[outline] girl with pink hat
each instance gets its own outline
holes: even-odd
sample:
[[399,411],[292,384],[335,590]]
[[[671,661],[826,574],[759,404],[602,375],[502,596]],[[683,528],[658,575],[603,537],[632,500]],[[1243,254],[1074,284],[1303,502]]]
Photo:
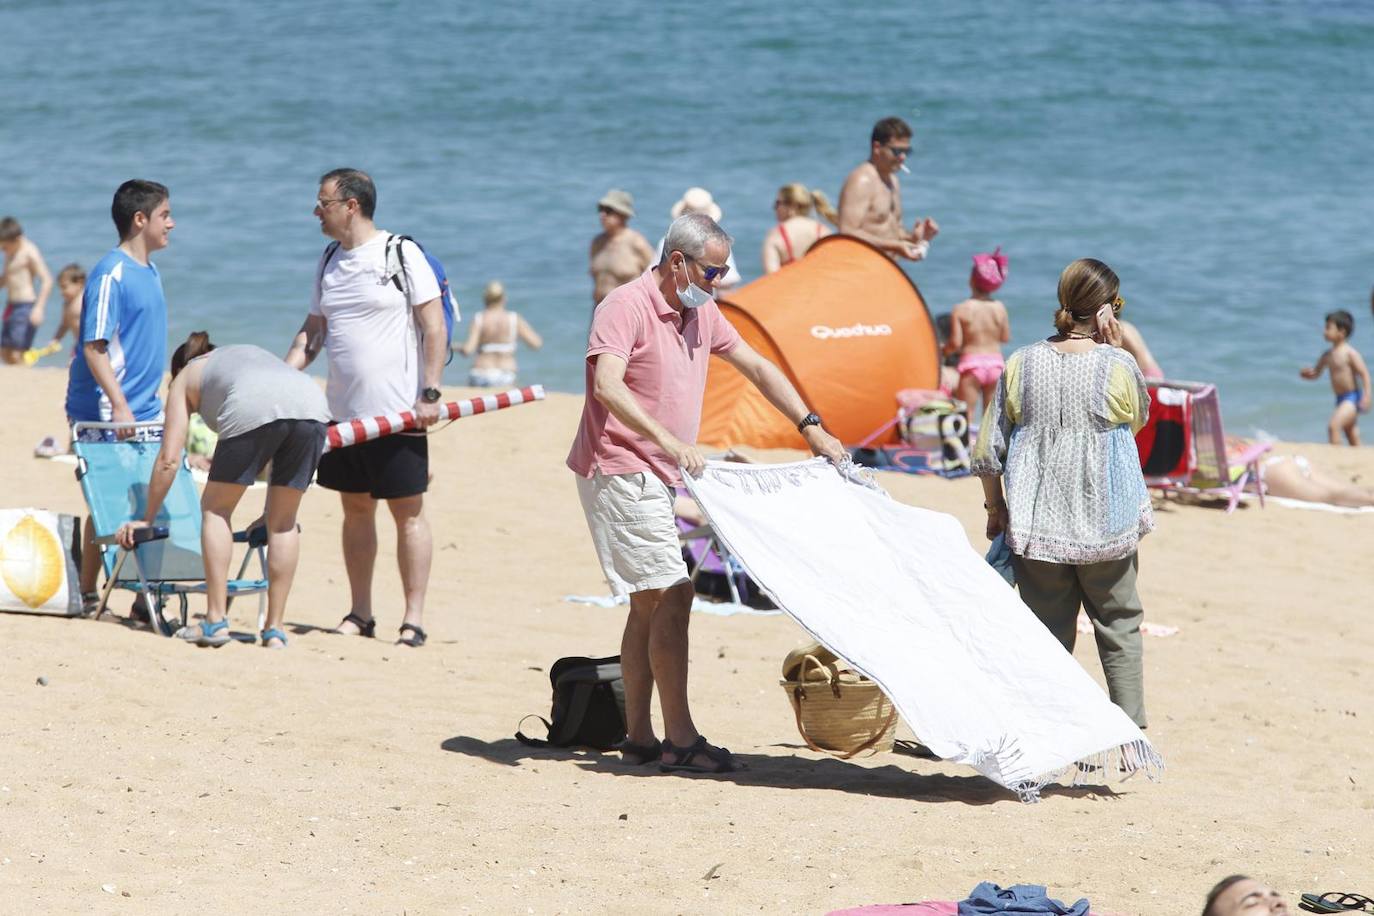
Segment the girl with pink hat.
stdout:
[[971,297],[952,308],[951,332],[944,345],[944,353],[960,355],[958,364],[959,380],[954,391],[955,397],[964,402],[970,419],[981,394],[983,411],[991,400],[1004,367],[1001,345],[1010,339],[1009,323],[1006,307],[992,295],[1005,281],[1008,270],[1008,259],[998,247],[993,253],[975,253],[969,282]]

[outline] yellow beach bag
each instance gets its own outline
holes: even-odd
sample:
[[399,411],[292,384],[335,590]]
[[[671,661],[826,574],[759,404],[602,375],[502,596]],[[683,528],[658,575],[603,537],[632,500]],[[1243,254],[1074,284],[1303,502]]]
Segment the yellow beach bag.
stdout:
[[892,750],[898,716],[895,707],[875,682],[848,667],[846,663],[818,642],[792,650],[784,659],[782,685],[793,708],[798,730],[805,743],[813,750],[847,759],[865,751],[872,753]]

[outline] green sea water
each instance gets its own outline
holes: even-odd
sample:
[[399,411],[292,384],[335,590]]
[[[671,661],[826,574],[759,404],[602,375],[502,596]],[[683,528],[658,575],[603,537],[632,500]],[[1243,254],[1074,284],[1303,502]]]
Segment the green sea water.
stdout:
[[[112,190],[127,177],[150,177],[171,186],[177,229],[158,259],[170,304],[173,341],[203,327],[221,342],[254,342],[283,353],[304,315],[323,242],[311,211],[319,174],[340,164],[367,168],[379,183],[378,225],[416,236],[445,261],[461,303],[475,309],[488,279],[503,279],[517,308],[546,336],[543,352],[521,355],[522,381],[579,392],[590,297],[586,247],[598,228],[594,202],[612,185],[633,191],[640,215],[634,224],[653,241],[665,230],[670,206],[689,185],[707,186],[721,203],[745,278],[755,277],[776,187],[797,180],[836,195],[846,172],[866,156],[871,123],[891,113],[908,118],[918,133],[903,196],[908,215],[933,214],[944,228],[927,261],[908,268],[935,312],[963,298],[971,254],[1000,244],[1012,259],[1005,290],[1017,346],[1048,332],[1058,271],[1077,256],[1099,257],[1118,269],[1133,318],[1170,376],[1218,382],[1231,430],[1321,439],[1332,399],[1328,385],[1297,378],[1322,350],[1322,315],[1340,307],[1356,314],[1355,344],[1374,356],[1370,127],[1374,122],[1374,4],[1347,2],[1034,2],[767,5],[730,0],[693,6],[620,2],[515,4],[106,2],[4,0],[0,12],[0,211],[17,216],[52,264],[93,263],[116,241],[107,211]],[[445,378],[460,383],[466,371],[459,357]]]

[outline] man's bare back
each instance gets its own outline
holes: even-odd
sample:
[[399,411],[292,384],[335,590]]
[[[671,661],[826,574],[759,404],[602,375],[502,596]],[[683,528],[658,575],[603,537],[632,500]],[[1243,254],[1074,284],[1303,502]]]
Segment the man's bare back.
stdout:
[[641,234],[631,228],[624,228],[614,235],[603,232],[592,241],[589,255],[590,273],[594,281],[593,303],[598,303],[617,287],[638,277],[651,265],[654,255],[653,249]]

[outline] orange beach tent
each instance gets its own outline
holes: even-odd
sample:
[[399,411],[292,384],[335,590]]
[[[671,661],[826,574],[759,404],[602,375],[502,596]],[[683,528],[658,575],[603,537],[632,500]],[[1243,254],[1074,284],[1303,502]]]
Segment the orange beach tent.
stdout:
[[[903,388],[937,388],[940,364],[935,330],[920,291],[892,260],[864,241],[836,234],[819,240],[801,259],[744,286],[718,302],[722,312],[750,345],[781,368],[812,408],[823,417],[826,428],[847,445],[855,445],[896,415],[896,393]],[[747,445],[762,448],[806,448],[800,433],[739,372],[719,358],[711,359],[698,442],[713,448]],[[895,429],[877,441],[895,442]]]

